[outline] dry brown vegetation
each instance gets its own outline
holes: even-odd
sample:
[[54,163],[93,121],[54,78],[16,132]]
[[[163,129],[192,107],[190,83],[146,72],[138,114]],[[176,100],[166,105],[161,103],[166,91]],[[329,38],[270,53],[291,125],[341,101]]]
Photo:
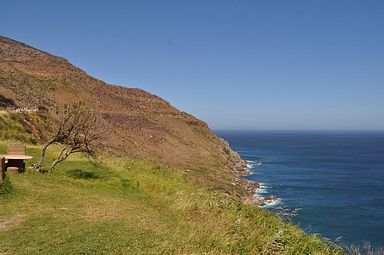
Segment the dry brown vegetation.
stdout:
[[239,162],[234,160],[226,145],[211,132],[207,125],[190,114],[180,111],[161,98],[139,89],[109,85],[88,75],[83,71],[72,65],[66,60],[5,37],[0,37],[0,95],[8,100],[12,100],[18,107],[37,108],[46,108],[51,109],[59,103],[69,103],[81,100],[94,110],[101,113],[110,132],[108,143],[110,145],[106,150],[140,159],[150,159],[170,167],[182,170],[190,170],[190,178],[201,185],[216,189],[222,190],[237,197],[248,197],[250,193],[240,187],[231,185],[235,178],[230,169]]

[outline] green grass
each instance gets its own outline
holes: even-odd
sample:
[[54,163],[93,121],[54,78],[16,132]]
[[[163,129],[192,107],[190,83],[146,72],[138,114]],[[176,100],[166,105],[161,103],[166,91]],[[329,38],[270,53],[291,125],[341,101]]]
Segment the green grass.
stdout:
[[23,141],[29,141],[29,135],[26,130],[26,129],[19,121],[14,119],[10,116],[7,114],[2,114],[4,115],[0,115],[0,138],[3,139],[15,139]]
[[[73,156],[59,166],[56,171],[50,174],[25,173],[9,176],[13,187],[10,194],[0,195],[0,254],[344,254],[337,248],[327,243],[316,235],[308,235],[291,224],[285,224],[266,210],[236,202],[227,195],[201,188],[188,181],[187,174],[159,166],[149,162],[104,156],[102,164],[95,166],[79,156]],[[27,153],[36,157],[38,153],[38,146],[28,146]],[[0,154],[5,151],[5,142],[0,142]]]
[[4,113],[0,115],[0,140],[15,140],[35,144],[40,141],[44,135],[41,130],[45,130],[45,126],[47,125],[45,117],[41,115],[34,113]]

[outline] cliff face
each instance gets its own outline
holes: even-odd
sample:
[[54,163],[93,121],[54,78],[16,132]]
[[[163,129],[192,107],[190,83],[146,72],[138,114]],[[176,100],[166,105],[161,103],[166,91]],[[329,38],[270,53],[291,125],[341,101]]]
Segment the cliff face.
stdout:
[[230,148],[213,133],[204,122],[187,113],[180,111],[159,97],[137,88],[128,88],[107,84],[88,75],[80,69],[72,65],[64,58],[55,56],[11,39],[0,36],[0,107],[36,108],[41,107],[50,108],[59,103],[66,103],[81,100],[100,113],[108,126],[110,133],[107,143],[116,152],[126,154],[131,157],[156,161],[174,168],[187,171],[190,178],[198,183],[211,187],[220,189],[239,197],[247,196],[251,193],[239,186],[233,184],[235,177],[231,169],[241,168],[240,160],[234,156]]

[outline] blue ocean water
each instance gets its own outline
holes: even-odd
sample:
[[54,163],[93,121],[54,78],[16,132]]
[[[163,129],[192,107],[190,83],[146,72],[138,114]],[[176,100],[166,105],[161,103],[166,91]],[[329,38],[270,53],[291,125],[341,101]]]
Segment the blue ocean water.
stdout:
[[265,185],[266,195],[273,194],[280,198],[280,205],[292,210],[299,208],[298,215],[294,217],[293,221],[306,231],[318,233],[332,240],[341,237],[340,242],[347,245],[354,244],[360,244],[364,241],[370,241],[372,246],[384,247],[384,133],[362,132],[276,132],[246,131],[216,131],[217,135],[227,140],[231,146],[235,150],[246,160],[261,161],[261,165],[252,167],[252,174],[249,178]]

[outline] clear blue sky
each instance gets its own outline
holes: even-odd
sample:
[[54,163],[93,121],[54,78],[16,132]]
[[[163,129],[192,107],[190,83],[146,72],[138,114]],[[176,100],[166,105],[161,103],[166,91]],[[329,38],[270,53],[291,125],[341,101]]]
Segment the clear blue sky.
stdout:
[[204,120],[214,129],[363,129],[384,130],[384,0],[353,0],[237,1],[211,0],[145,1],[30,1],[2,0],[0,4],[0,34],[22,41],[33,46],[64,57],[90,74],[109,83],[142,88],[164,98],[180,109],[191,113]]

